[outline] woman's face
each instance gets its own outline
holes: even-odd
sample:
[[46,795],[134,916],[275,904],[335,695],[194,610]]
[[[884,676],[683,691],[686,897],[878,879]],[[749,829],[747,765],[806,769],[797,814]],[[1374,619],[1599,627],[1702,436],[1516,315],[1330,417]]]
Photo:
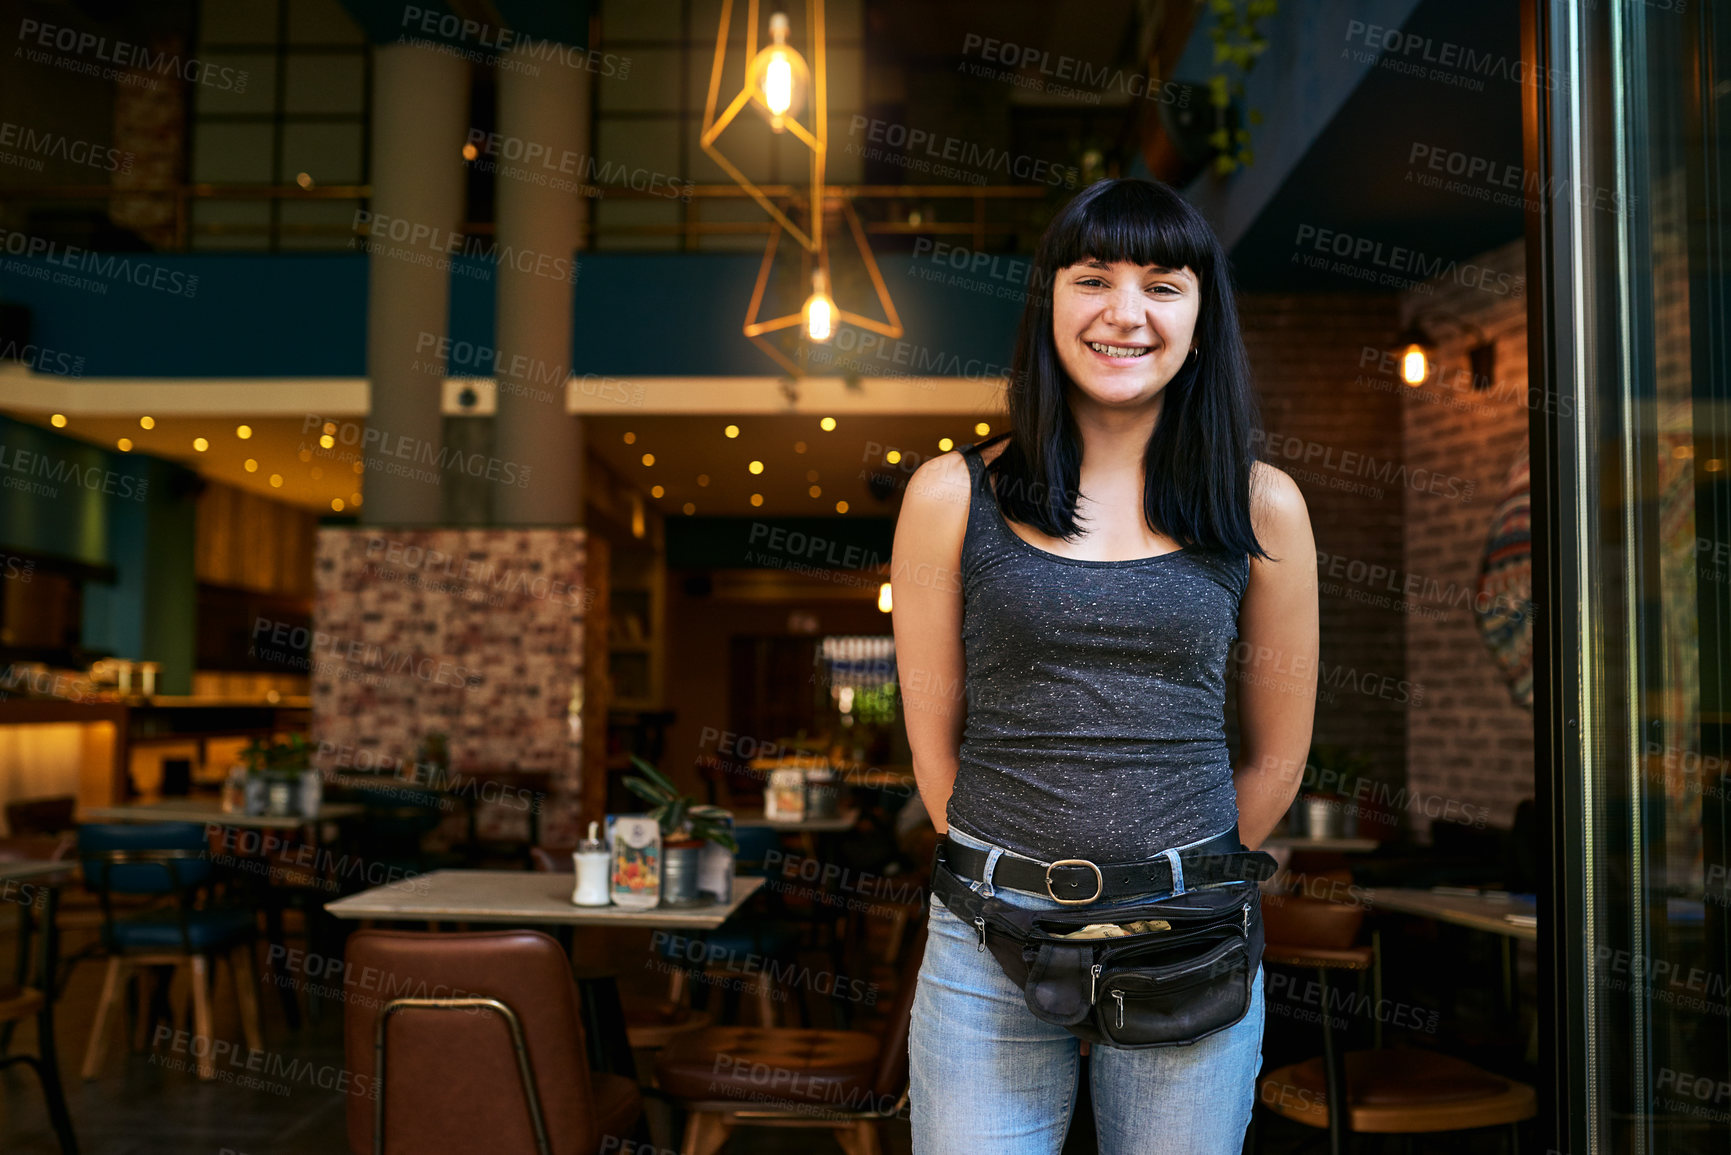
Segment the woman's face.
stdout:
[[1158,396],[1190,356],[1200,305],[1200,284],[1191,270],[1137,265],[1127,262],[1107,263],[1092,259],[1061,269],[1054,280],[1053,317],[1055,343],[1064,369],[1078,388],[1102,405],[1123,405],[1149,401]]

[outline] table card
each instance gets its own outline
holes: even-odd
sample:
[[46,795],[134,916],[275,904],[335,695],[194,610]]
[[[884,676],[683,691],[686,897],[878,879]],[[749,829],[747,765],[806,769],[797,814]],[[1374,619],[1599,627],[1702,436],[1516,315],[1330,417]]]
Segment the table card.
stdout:
[[639,815],[607,815],[608,840],[612,853],[611,890],[613,904],[624,908],[645,909],[656,907],[660,902],[662,846],[659,824],[655,818]]

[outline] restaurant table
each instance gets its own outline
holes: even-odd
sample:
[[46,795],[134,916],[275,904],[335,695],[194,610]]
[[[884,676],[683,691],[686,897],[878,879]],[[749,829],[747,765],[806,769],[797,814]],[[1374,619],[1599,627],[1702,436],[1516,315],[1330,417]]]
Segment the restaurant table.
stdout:
[[573,880],[571,874],[497,870],[444,869],[388,883],[325,904],[325,910],[340,918],[388,921],[439,921],[479,923],[636,926],[651,929],[713,930],[727,920],[765,883],[762,877],[735,876],[732,902],[686,907],[659,907],[634,911],[619,907],[583,907],[571,903]]
[[[735,913],[766,882],[762,877],[735,876],[731,902],[631,910],[619,907],[583,907],[571,903],[572,875],[529,872],[447,869],[383,885],[326,904],[326,911],[340,918],[356,920],[550,925],[555,927],[604,926],[703,931],[715,929]],[[592,1068],[636,1078],[636,1070],[623,1011],[613,974],[574,968],[574,977],[590,1028],[587,1034]]]
[[834,817],[825,818],[784,819],[767,817],[761,812],[740,812],[734,816],[733,824],[737,828],[766,827],[786,832],[807,833],[839,833],[851,830],[859,820],[860,812],[858,808],[845,808]]
[[[1423,889],[1378,887],[1366,891],[1364,900],[1368,908],[1422,917],[1499,936],[1502,974],[1502,1000],[1505,1011],[1513,1015],[1517,1009],[1514,951],[1515,941],[1537,942],[1536,901],[1529,896],[1519,896],[1502,891],[1473,891],[1468,888]],[[1375,995],[1381,999],[1380,942],[1376,955]],[[1380,1019],[1376,1027],[1380,1037]]]
[[1365,901],[1370,907],[1433,919],[1523,941],[1537,942],[1534,900],[1498,891],[1471,893],[1404,888],[1379,887],[1367,891]]
[[219,799],[190,797],[153,802],[84,808],[79,811],[80,822],[187,822],[203,824],[215,823],[237,827],[291,831],[327,821],[342,821],[359,817],[365,813],[365,807],[357,803],[323,803],[316,815],[310,818],[297,815],[251,815],[223,812]]

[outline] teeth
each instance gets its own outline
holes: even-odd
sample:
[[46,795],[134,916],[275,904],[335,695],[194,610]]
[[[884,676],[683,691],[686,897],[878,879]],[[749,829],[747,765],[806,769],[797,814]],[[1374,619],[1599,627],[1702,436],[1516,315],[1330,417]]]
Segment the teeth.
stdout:
[[1119,347],[1090,342],[1090,348],[1105,355],[1113,357],[1130,358],[1138,357],[1150,351],[1148,347]]

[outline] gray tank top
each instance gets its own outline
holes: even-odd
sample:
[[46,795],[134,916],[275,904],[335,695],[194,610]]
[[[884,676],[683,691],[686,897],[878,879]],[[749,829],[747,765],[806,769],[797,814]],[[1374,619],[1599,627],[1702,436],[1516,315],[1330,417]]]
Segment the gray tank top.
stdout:
[[1238,812],[1224,725],[1225,668],[1249,574],[1248,555],[1232,557],[1189,548],[1159,556],[1117,561],[1072,560],[1036,547],[1015,534],[1002,515],[976,444],[962,447],[973,484],[961,559],[967,712],[948,821],[969,835],[1040,860],[1079,857],[1102,863],[1143,859],[1233,828]]

